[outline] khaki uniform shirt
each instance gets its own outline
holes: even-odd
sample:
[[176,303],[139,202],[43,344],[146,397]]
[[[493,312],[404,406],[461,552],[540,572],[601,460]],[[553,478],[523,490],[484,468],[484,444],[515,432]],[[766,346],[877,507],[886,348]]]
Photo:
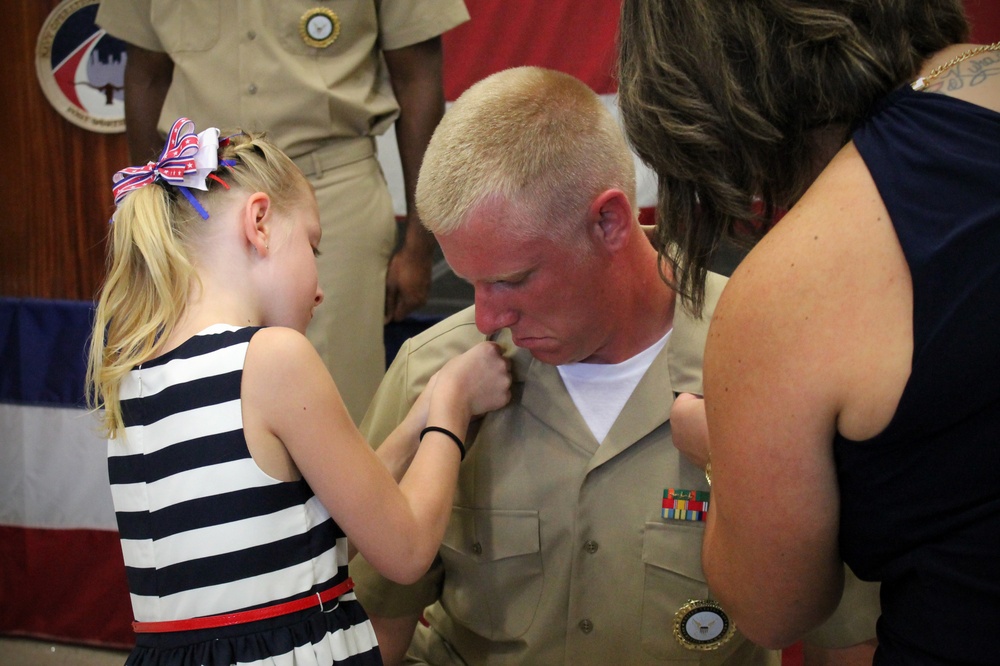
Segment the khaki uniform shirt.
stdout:
[[[430,39],[469,19],[463,0],[102,0],[96,22],[111,35],[148,50],[168,53],[174,62],[173,79],[160,117],[159,128],[164,135],[177,117],[190,117],[198,128],[213,126],[268,131],[272,140],[292,158],[312,151],[330,139],[380,135],[390,126],[399,111],[380,51],[397,49]],[[319,49],[306,43],[300,28],[304,15],[317,7],[333,10],[340,32],[331,45]]]
[[[672,445],[668,417],[675,391],[700,391],[700,368],[707,324],[678,313],[666,347],[652,363],[602,444],[597,442],[567,392],[556,369],[511,346],[508,331],[498,340],[512,355],[515,380],[512,403],[484,418],[460,469],[455,505],[437,563],[423,580],[412,586],[398,586],[380,577],[359,556],[351,566],[359,599],[372,614],[389,617],[417,613],[430,603],[425,615],[432,629],[420,627],[410,651],[414,661],[438,664],[558,664],[585,665],[691,663],[714,664],[779,664],[780,655],[750,644],[739,634],[717,651],[699,652],[684,648],[673,635],[674,616],[688,601],[711,598],[700,565],[703,524],[662,518],[664,489],[708,490],[704,472],[685,460]],[[400,421],[432,373],[448,359],[485,338],[476,330],[471,307],[405,343],[377,393],[362,427],[371,442],[381,442]]]

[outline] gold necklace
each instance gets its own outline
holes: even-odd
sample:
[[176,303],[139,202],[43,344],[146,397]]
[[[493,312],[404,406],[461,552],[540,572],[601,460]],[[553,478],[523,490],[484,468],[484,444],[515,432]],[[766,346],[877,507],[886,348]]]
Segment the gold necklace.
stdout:
[[978,46],[963,53],[949,61],[935,68],[925,76],[920,77],[910,84],[914,91],[920,91],[926,88],[929,82],[939,76],[940,74],[954,66],[978,54],[989,51],[996,51],[1000,50],[1000,41],[988,45]]

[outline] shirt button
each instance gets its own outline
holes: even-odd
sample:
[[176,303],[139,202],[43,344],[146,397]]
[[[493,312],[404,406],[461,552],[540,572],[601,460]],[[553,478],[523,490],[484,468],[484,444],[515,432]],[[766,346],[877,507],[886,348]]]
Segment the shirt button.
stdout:
[[589,634],[593,629],[593,623],[589,619],[585,619],[580,621],[578,625],[580,630],[585,634]]
[[472,552],[476,555],[481,555],[483,550],[481,545],[479,542],[475,542],[472,546]]
[[257,34],[254,30],[249,30],[247,34],[248,39],[252,41],[256,38]]
[[258,87],[254,84],[250,84],[247,89],[249,94],[253,95],[257,93]]
[[594,554],[598,551],[599,547],[598,543],[593,540],[587,540],[584,544],[584,548],[586,552],[590,554]]

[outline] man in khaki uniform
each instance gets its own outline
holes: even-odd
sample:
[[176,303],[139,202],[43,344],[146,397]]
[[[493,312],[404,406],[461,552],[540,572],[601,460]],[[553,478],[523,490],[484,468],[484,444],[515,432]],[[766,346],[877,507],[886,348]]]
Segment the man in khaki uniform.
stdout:
[[[359,421],[384,372],[383,325],[386,319],[400,320],[427,300],[434,242],[418,220],[412,196],[423,150],[444,110],[440,34],[469,19],[463,0],[236,0],[179,2],[175,0],[102,0],[96,20],[103,29],[128,43],[125,85],[126,126],[132,160],[138,165],[155,158],[164,143],[162,137],[177,117],[188,116],[198,126],[262,130],[300,166],[315,188],[323,227],[322,255],[317,260],[325,301],[307,332],[329,368],[352,416]],[[395,255],[396,228],[391,199],[375,154],[375,138],[394,123],[404,176],[408,213],[404,243]]]
[[[362,427],[371,442],[380,442],[399,420],[433,373],[451,356],[492,334],[511,356],[515,383],[511,404],[483,419],[461,470],[453,515],[436,564],[425,579],[408,588],[391,584],[358,559],[352,566],[358,596],[373,618],[386,661],[391,665],[410,642],[412,663],[609,664],[711,663],[778,664],[779,654],[756,647],[725,625],[725,611],[713,606],[700,566],[702,523],[690,516],[664,517],[664,494],[706,492],[705,472],[686,461],[671,443],[668,417],[674,392],[700,389],[700,355],[705,325],[675,308],[674,292],[659,278],[655,251],[637,222],[633,160],[616,123],[593,92],[573,77],[533,67],[500,72],[469,89],[445,116],[427,151],[418,188],[418,206],[454,271],[474,285],[476,305],[406,342],[386,376]],[[426,605],[427,626],[413,628]]]
[[[537,68],[518,68],[495,75],[470,88],[446,115],[427,150],[417,193],[421,216],[436,236],[453,270],[474,285],[476,304],[406,342],[388,372],[361,427],[371,442],[380,442],[397,425],[436,370],[452,356],[491,336],[511,357],[514,380],[511,404],[481,420],[460,471],[454,510],[437,562],[421,582],[401,587],[381,577],[359,556],[351,565],[358,597],[371,615],[387,665],[396,664],[407,650],[406,663],[436,664],[779,664],[781,654],[752,645],[728,624],[724,610],[713,603],[699,564],[703,526],[698,513],[666,508],[670,497],[707,492],[705,474],[672,445],[669,415],[675,393],[701,391],[701,363],[709,317],[726,278],[710,275],[705,319],[691,318],[658,274],[656,254],[636,220],[634,164],[617,126],[594,93],[573,77]],[[832,645],[849,645],[874,635],[874,626],[830,640]]]

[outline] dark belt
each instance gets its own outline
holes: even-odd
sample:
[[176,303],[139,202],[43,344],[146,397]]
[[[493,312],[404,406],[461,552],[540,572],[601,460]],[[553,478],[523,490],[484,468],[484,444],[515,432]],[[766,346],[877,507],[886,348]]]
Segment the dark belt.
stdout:
[[295,164],[304,174],[308,178],[321,176],[324,172],[344,166],[348,164],[366,159],[376,154],[375,138],[370,137],[359,137],[333,140],[311,152],[292,159]]
[[354,584],[351,577],[323,592],[292,601],[247,611],[181,620],[153,622],[132,622],[134,633],[158,633],[184,631],[215,628],[247,623],[288,614],[320,606],[326,602],[336,599],[353,588]]

